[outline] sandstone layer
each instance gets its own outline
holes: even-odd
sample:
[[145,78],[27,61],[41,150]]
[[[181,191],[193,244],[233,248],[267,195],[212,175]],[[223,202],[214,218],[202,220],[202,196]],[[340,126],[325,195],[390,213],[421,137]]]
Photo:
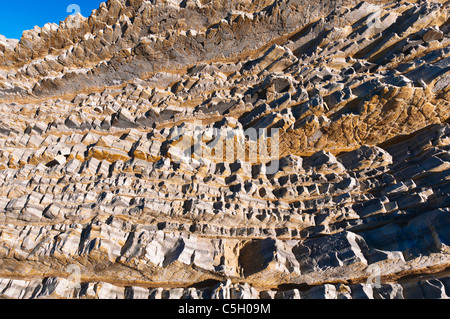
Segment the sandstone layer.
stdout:
[[0,298],[224,298],[281,299],[442,298],[450,297],[450,39],[450,1],[358,1],[264,0],[254,1],[196,0],[107,0],[87,18],[78,15],[25,32],[19,42],[0,37]]

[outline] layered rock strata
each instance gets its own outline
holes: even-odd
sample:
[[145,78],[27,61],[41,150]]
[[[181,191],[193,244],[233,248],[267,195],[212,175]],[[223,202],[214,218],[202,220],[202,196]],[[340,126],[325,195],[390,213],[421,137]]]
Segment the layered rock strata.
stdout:
[[347,298],[447,298],[450,294],[449,266],[450,262],[450,85],[450,1],[370,1],[366,2],[268,1],[132,1],[112,0],[102,4],[89,18],[70,16],[65,21],[24,32],[19,43],[0,37],[0,296],[6,298]]

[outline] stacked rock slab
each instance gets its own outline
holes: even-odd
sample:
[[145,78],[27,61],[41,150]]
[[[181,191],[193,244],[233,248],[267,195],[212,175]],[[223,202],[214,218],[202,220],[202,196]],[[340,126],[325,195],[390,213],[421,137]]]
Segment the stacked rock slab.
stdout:
[[[294,1],[290,0],[230,1],[174,1],[108,0],[88,17],[70,16],[63,22],[24,32],[19,42],[0,37],[0,298],[121,298],[276,299],[447,298],[450,294],[450,49],[450,1]],[[220,153],[222,145],[233,146],[232,152]]]

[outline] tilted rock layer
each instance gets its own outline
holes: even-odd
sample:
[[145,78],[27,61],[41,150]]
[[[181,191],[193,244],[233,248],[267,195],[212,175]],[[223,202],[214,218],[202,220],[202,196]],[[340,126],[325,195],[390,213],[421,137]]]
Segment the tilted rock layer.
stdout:
[[[0,296],[6,298],[445,298],[450,297],[450,123],[450,1],[358,1],[264,0],[255,1],[195,0],[108,0],[88,17],[70,16],[65,21],[24,32],[19,42],[0,37]],[[233,143],[232,160],[219,152],[217,140]],[[270,132],[267,136],[240,140],[234,132]],[[267,153],[252,146],[251,142],[267,144]]]

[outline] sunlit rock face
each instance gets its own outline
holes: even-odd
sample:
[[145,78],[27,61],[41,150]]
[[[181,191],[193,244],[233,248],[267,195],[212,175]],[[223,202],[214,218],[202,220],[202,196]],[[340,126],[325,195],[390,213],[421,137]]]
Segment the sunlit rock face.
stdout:
[[450,294],[450,134],[450,3],[445,1],[320,1],[303,0],[217,1],[109,0],[87,17],[70,15],[65,21],[26,31],[18,43],[0,36],[0,298],[133,298],[276,299],[447,298]]

